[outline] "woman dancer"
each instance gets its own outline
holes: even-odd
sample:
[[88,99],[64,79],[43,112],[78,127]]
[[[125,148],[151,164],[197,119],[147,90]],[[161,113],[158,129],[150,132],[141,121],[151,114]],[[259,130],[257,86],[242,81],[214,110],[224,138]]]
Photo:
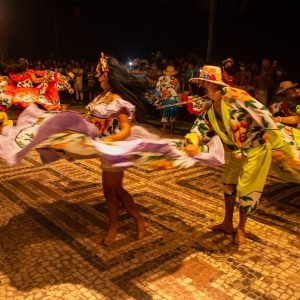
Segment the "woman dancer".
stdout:
[[[96,75],[103,91],[100,95],[93,100],[87,107],[89,117],[99,130],[101,134],[105,136],[101,141],[110,142],[124,140],[131,135],[131,124],[136,106],[139,110],[139,116],[143,115],[143,104],[139,100],[139,95],[141,98],[144,91],[143,86],[132,76],[128,73],[126,69],[114,58],[107,57],[102,53],[96,69]],[[141,216],[134,203],[131,195],[123,186],[124,168],[111,168],[106,166],[106,162],[102,158],[102,183],[108,211],[108,231],[106,236],[103,241],[104,245],[109,245],[116,239],[118,227],[119,205],[121,204],[127,211],[135,221],[138,239],[142,238],[148,225]]]
[[[0,76],[0,110],[6,110],[12,106],[16,106],[19,113],[32,102],[36,103],[48,110],[54,110],[58,111],[60,108],[60,100],[59,91],[66,90],[72,94],[74,91],[69,82],[70,78],[59,73],[49,70],[35,71],[28,68],[28,62],[24,59],[20,59],[19,63],[10,65],[6,68],[10,73],[10,78],[4,76]],[[38,84],[35,87],[34,83]]]

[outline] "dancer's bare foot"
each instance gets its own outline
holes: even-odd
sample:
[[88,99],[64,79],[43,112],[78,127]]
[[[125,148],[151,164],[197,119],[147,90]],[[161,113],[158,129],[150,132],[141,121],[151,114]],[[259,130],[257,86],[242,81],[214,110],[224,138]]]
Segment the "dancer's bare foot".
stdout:
[[246,238],[245,235],[246,237],[245,231],[239,228],[237,228],[237,230],[233,240],[234,244],[239,245],[241,245],[245,243],[246,242]]
[[111,245],[115,240],[117,235],[117,229],[109,229],[107,234],[105,238],[104,236],[102,243],[107,246]]
[[227,223],[223,222],[223,223],[216,225],[215,225],[210,228],[214,231],[220,231],[226,234],[233,234],[234,231],[233,226],[231,223]]
[[144,221],[139,221],[141,222],[137,222],[136,227],[137,225],[137,239],[139,239],[143,238],[143,235],[144,237],[146,231],[149,226],[149,224]]

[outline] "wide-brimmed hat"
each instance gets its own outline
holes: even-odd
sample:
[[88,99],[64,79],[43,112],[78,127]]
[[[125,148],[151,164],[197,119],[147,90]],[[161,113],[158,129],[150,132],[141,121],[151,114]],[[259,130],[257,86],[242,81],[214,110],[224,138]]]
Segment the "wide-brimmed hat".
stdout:
[[297,86],[299,84],[297,83],[293,83],[290,81],[283,81],[281,82],[280,83],[280,84],[276,93],[274,94],[279,94],[291,88],[293,88]]
[[190,79],[189,81],[197,80],[201,80],[210,82],[223,86],[229,86],[229,85],[222,81],[222,72],[220,67],[208,65],[204,65],[200,73],[199,77],[195,77]]
[[166,75],[173,76],[171,75],[176,75],[177,73],[177,72],[174,67],[175,66],[170,65],[168,66],[163,70],[163,74]]
[[68,76],[73,80],[75,76],[75,74],[71,72],[68,72]]

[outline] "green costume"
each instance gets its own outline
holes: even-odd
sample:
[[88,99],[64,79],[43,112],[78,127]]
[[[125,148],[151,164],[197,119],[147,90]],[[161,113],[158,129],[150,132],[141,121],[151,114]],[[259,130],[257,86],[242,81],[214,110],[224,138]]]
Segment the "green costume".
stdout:
[[229,148],[233,150],[232,156],[222,177],[222,183],[227,184],[237,185],[237,195],[241,211],[250,214],[256,210],[271,165],[282,179],[294,182],[300,183],[300,131],[296,129],[281,125],[275,124],[269,111],[258,101],[242,90],[230,87],[223,87],[222,91],[221,106],[222,120],[217,120],[211,100],[203,101],[199,106],[199,101],[194,109],[199,111],[200,113],[193,126],[191,131],[196,132],[201,140],[205,140],[212,132],[216,133]]

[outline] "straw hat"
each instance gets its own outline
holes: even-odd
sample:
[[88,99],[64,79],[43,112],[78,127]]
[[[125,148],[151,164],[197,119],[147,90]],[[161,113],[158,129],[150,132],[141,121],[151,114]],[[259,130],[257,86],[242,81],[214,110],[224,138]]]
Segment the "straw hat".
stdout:
[[296,87],[299,84],[297,83],[293,83],[290,81],[282,81],[282,83],[281,81],[278,89],[276,93],[274,94],[279,94],[287,90],[288,89]]
[[163,69],[163,74],[166,75],[173,76],[171,75],[176,75],[177,73],[177,72],[174,67],[175,66],[170,65],[166,67],[164,71]]
[[71,72],[68,72],[68,76],[73,80],[75,76],[75,74]]
[[211,82],[215,84],[216,84],[227,87],[229,85],[222,81],[222,75],[221,68],[216,66],[204,65],[199,76],[199,77],[192,78],[188,81],[199,80],[201,80]]

